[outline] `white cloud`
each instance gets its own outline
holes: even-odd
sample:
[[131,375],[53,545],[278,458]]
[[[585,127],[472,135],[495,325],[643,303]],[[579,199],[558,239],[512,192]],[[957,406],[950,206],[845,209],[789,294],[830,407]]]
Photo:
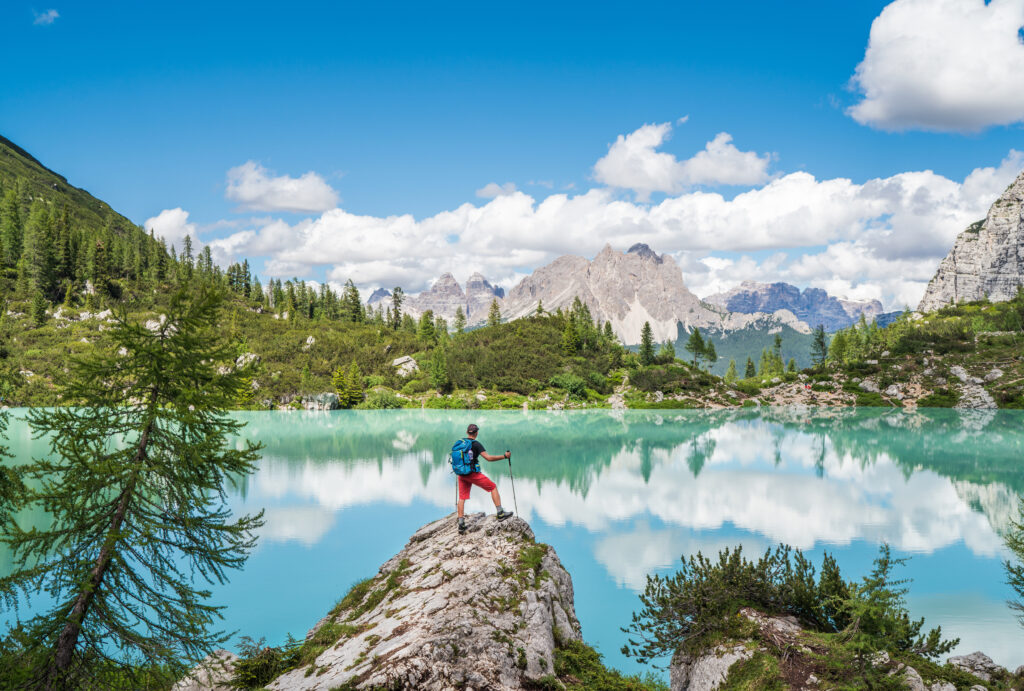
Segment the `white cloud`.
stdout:
[[156,216],[146,220],[143,225],[145,229],[153,232],[155,236],[163,238],[169,247],[172,245],[180,252],[185,236],[191,236],[193,243],[193,248],[197,249],[199,245],[197,238],[197,224],[188,221],[189,213],[180,208],[165,209]]
[[[329,279],[341,282],[351,277],[359,285],[402,286],[411,293],[423,289],[446,270],[463,280],[471,267],[507,289],[527,270],[531,270],[563,254],[595,255],[607,242],[620,249],[641,241],[679,258],[687,284],[700,295],[719,291],[744,279],[785,280],[824,288],[838,295],[879,298],[891,309],[915,304],[958,232],[982,216],[1024,165],[1024,153],[1012,151],[999,166],[976,169],[960,183],[929,171],[903,173],[859,183],[843,178],[820,180],[805,172],[790,173],[728,199],[717,193],[693,191],[649,205],[622,200],[605,187],[574,195],[560,193],[537,199],[519,190],[476,206],[468,204],[419,220],[408,214],[387,217],[361,216],[337,208],[293,225],[270,219],[210,243],[213,249],[238,257],[270,256],[266,271],[280,277],[301,276],[312,267],[325,267]],[[736,258],[734,253],[775,250],[768,259]],[[781,250],[804,252],[796,260]],[[713,257],[714,252],[729,252],[729,258]]]
[[511,194],[516,191],[516,185],[511,182],[507,182],[501,185],[492,182],[475,191],[476,196],[482,198],[491,199],[497,197]]
[[614,187],[634,190],[641,201],[646,201],[652,192],[677,193],[689,187],[702,184],[753,185],[762,183],[768,179],[769,156],[762,157],[754,152],[742,152],[733,145],[731,135],[721,132],[691,159],[678,161],[674,155],[656,150],[668,138],[672,127],[671,123],[646,124],[628,135],[620,135],[609,147],[609,152],[594,165],[594,176],[597,181]]
[[339,203],[338,194],[317,173],[310,171],[295,179],[287,175],[272,177],[264,167],[253,161],[249,161],[228,171],[226,195],[227,199],[237,202],[242,208],[261,211],[307,213],[323,212],[334,207]]
[[55,9],[49,9],[41,13],[34,13],[34,18],[33,25],[52,25],[59,16],[59,12]]
[[976,131],[992,125],[1006,125],[1024,120],[1024,47],[1019,32],[1024,23],[1024,0],[896,0],[883,9],[872,25],[867,50],[853,77],[852,84],[863,93],[863,100],[849,109],[849,115],[862,124],[889,130],[923,129],[945,131]]

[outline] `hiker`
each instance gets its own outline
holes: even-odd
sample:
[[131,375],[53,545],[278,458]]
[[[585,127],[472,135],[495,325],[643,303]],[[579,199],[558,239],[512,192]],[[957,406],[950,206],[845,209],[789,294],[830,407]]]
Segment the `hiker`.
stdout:
[[457,508],[459,533],[464,534],[467,530],[465,522],[464,511],[465,502],[470,496],[471,486],[475,485],[490,493],[497,511],[496,517],[500,521],[511,517],[513,513],[502,508],[499,493],[494,482],[481,472],[478,461],[481,458],[493,462],[510,458],[510,451],[498,456],[488,454],[482,444],[476,439],[479,429],[476,424],[470,424],[467,428],[467,437],[454,445],[452,453],[452,465],[457,475],[458,485],[458,495]]

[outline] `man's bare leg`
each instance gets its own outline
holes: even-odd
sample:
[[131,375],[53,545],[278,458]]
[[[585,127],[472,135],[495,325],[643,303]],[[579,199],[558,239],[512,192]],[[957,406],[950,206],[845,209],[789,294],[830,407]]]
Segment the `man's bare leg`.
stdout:
[[496,487],[490,494],[493,502],[496,508],[501,508],[501,502],[500,495]]
[[457,512],[458,518],[462,519],[464,516],[464,511],[465,499],[459,499],[457,503]]

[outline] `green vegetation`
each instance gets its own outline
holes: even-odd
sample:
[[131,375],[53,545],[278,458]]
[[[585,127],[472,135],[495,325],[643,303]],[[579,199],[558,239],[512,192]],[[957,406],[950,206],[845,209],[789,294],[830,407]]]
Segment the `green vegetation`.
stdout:
[[[906,560],[892,558],[888,546],[881,547],[872,571],[859,582],[844,580],[834,559],[824,554],[820,574],[802,553],[782,544],[756,561],[746,560],[740,548],[723,550],[714,562],[699,554],[682,560],[682,567],[674,576],[649,576],[644,593],[640,596],[642,608],[625,631],[631,636],[622,652],[643,662],[675,654],[679,649],[698,654],[724,641],[758,638],[758,626],[738,612],[746,606],[768,615],[792,615],[806,628],[807,659],[824,685],[871,689],[886,682],[890,669],[889,658],[946,679],[946,670],[929,662],[954,648],[958,640],[943,640],[940,628],[924,631],[924,620],[912,620],[905,607],[906,581],[893,578],[893,570]],[[730,670],[729,688],[774,688],[783,684],[777,657],[756,656]],[[761,644],[777,650],[779,643],[764,639]],[[886,664],[879,663],[881,651],[887,653]]]
[[207,602],[209,591],[196,589],[196,581],[225,582],[229,570],[241,567],[255,543],[254,531],[262,524],[261,515],[231,520],[223,489],[226,483],[250,474],[259,455],[256,445],[227,443],[245,426],[224,413],[237,396],[239,373],[218,368],[235,357],[218,330],[220,296],[205,292],[192,297],[180,292],[171,297],[166,321],[150,329],[118,315],[109,333],[109,345],[74,363],[60,392],[73,406],[31,410],[28,419],[34,433],[49,439],[49,455],[13,469],[25,484],[17,505],[47,513],[49,525],[26,530],[10,515],[0,531],[11,556],[12,574],[0,582],[0,594],[8,606],[47,593],[54,603],[8,634],[0,664],[0,678],[47,688],[136,688],[160,678],[170,683],[228,637],[211,629],[222,609]]
[[538,689],[567,689],[571,691],[588,691],[594,689],[605,691],[668,691],[668,685],[653,674],[625,676],[616,670],[608,668],[602,663],[600,653],[581,641],[566,641],[556,647],[553,674],[542,678],[534,686]]

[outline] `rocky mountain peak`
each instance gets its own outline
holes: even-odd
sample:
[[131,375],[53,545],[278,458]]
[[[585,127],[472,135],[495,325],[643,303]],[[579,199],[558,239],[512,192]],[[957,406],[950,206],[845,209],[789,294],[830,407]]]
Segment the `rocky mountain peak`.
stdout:
[[375,304],[391,297],[391,292],[383,288],[377,288],[372,292],[367,301],[368,304]]
[[659,255],[655,252],[645,243],[636,243],[627,250],[627,254],[634,254],[640,256],[641,258],[648,259],[660,264],[663,260],[663,255]]
[[943,260],[928,286],[918,309],[923,312],[937,309],[950,303],[980,300],[986,297],[994,301],[1005,301],[1014,297],[1019,286],[1024,285],[1024,171],[1017,178],[991,206],[985,219],[972,224],[957,237],[952,249]]

